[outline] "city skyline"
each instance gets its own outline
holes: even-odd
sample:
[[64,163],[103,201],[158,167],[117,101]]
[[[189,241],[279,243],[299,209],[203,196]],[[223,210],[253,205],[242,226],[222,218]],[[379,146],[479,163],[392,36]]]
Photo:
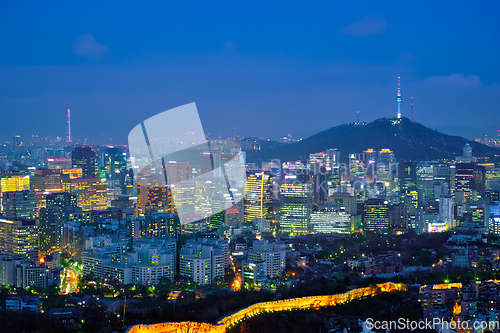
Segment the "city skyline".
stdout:
[[[494,135],[500,120],[498,110],[500,103],[500,43],[499,24],[494,18],[500,7],[495,3],[489,4],[490,11],[463,1],[452,7],[442,3],[430,11],[416,5],[395,6],[391,4],[358,6],[336,3],[316,3],[312,5],[252,4],[243,2],[226,6],[197,3],[193,6],[179,3],[154,4],[140,10],[129,4],[114,9],[117,17],[134,16],[134,24],[125,26],[120,19],[105,15],[111,4],[79,8],[66,4],[52,7],[33,4],[19,16],[9,14],[20,12],[16,4],[3,4],[1,29],[10,33],[0,35],[0,44],[5,51],[0,54],[1,91],[0,96],[1,122],[14,123],[22,113],[30,121],[4,129],[2,137],[39,135],[66,136],[66,109],[72,110],[72,135],[97,140],[102,133],[120,142],[137,122],[171,108],[192,102],[196,102],[206,131],[211,137],[255,136],[275,139],[290,133],[295,138],[304,138],[331,127],[358,120],[368,122],[384,117],[391,118],[397,116],[397,75],[401,75],[401,116],[411,118],[411,97],[414,97],[414,117],[416,121],[445,133],[470,138]],[[249,119],[255,120],[255,126],[246,126]],[[79,11],[84,19],[73,15]]]

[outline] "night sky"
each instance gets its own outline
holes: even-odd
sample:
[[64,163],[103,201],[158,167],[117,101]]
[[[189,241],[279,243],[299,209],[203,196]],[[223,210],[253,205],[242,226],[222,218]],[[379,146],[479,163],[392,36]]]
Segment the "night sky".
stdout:
[[145,3],[116,1],[71,3],[67,2],[33,3],[0,1],[0,138],[7,139],[14,135],[65,136],[66,109],[72,109],[73,135],[96,140],[113,138],[116,143],[125,142],[128,132],[141,121],[165,110],[192,102],[196,102],[205,131],[212,138],[238,135],[277,138],[290,132],[296,138],[305,137],[327,128],[356,120],[356,111],[360,110],[360,120],[369,122],[379,118],[396,116],[397,75],[401,74],[402,114],[410,119],[410,97],[414,97],[414,117],[416,121],[446,133],[472,138],[495,133],[500,124],[500,2],[419,1],[409,5],[404,2],[343,1],[309,2],[149,2]]

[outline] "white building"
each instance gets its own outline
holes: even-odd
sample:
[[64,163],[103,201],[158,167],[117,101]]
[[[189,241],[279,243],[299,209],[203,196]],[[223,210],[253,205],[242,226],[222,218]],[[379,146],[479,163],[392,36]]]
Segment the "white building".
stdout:
[[272,278],[278,277],[282,272],[285,268],[286,264],[286,256],[285,243],[281,242],[270,243],[266,240],[257,240],[253,242],[253,247],[248,253],[248,260],[254,262],[265,262],[266,270],[266,275]]
[[455,225],[454,212],[454,199],[452,195],[442,195],[439,200],[439,220],[445,223],[448,230],[453,228],[457,225]]
[[[173,281],[175,269],[176,240],[168,238],[143,238],[136,240],[132,252],[126,252],[126,242],[121,240],[115,240],[108,238],[103,241],[99,240],[97,243],[87,244],[91,247],[84,252],[83,259],[83,275],[90,274],[98,278],[109,280],[115,279],[123,284],[156,285],[163,277]],[[103,245],[103,247],[95,246],[91,244]]]
[[344,207],[339,206],[331,204],[326,204],[324,205],[319,205],[317,210],[313,211],[310,218],[311,224],[311,233],[340,233],[347,234],[351,232],[351,215],[347,213]]
[[180,252],[180,274],[190,279],[199,284],[210,284],[217,278],[221,279],[224,277],[225,269],[229,264],[229,244],[227,240],[203,238],[198,240],[189,240],[182,248]]

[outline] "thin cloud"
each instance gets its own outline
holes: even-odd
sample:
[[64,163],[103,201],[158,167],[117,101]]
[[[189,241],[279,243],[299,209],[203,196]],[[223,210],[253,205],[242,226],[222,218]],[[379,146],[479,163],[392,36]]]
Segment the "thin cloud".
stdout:
[[79,56],[96,57],[102,57],[106,55],[110,52],[108,47],[96,41],[95,37],[91,33],[86,33],[80,37],[75,43],[74,48],[74,53]]
[[342,32],[347,35],[364,37],[371,36],[384,32],[387,28],[387,24],[385,20],[381,18],[368,17],[354,22],[347,26],[343,28]]
[[446,86],[453,86],[472,87],[476,87],[481,85],[481,78],[477,75],[468,75],[468,76],[461,74],[454,73],[454,74],[439,76],[435,76],[429,77],[425,79],[425,83],[433,85]]

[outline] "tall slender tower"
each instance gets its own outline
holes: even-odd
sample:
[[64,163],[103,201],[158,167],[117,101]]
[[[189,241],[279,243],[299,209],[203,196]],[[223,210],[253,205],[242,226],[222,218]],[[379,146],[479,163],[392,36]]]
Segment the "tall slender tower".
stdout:
[[397,99],[396,99],[398,103],[398,111],[397,118],[400,119],[401,117],[400,105],[401,99],[400,82],[400,75],[398,75],[398,88]]
[[68,126],[68,130],[67,141],[68,143],[72,142],[71,137],[71,126],[70,113],[70,109],[67,110],[67,114],[68,122],[67,120]]

